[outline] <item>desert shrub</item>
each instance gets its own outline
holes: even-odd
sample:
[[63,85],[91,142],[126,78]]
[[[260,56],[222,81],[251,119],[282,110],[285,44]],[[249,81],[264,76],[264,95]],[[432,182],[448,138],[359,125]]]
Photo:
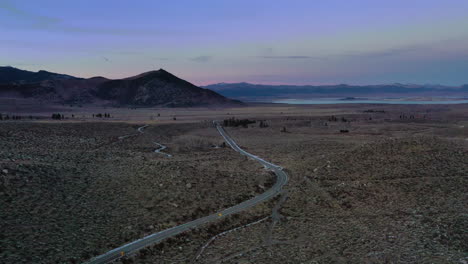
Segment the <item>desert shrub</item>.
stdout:
[[190,135],[183,135],[178,137],[172,142],[176,144],[175,149],[175,150],[180,152],[198,150],[207,150],[211,148],[218,143],[218,142],[209,137],[204,136]]

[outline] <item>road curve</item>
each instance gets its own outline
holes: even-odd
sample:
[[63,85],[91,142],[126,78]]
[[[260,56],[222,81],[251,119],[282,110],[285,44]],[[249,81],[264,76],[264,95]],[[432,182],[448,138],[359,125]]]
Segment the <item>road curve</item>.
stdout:
[[[124,245],[92,259],[85,263],[96,264],[108,263],[124,256],[133,254],[144,248],[168,238],[175,236],[181,233],[232,214],[237,213],[252,207],[262,202],[275,196],[281,191],[283,186],[287,183],[288,177],[281,167],[266,161],[241,149],[217,122],[213,122],[218,131],[231,148],[243,155],[251,158],[257,161],[275,173],[277,177],[276,183],[269,189],[263,193],[251,199],[208,216],[200,218],[184,224],[177,226],[152,234],[140,239]],[[146,127],[144,127],[138,129],[139,133]]]
[[[159,147],[159,148],[154,150],[155,153],[161,154],[166,156],[170,158],[172,155],[161,151],[167,148],[166,146],[159,143],[155,141],[153,143]],[[150,125],[145,125],[143,126],[138,128],[137,131],[141,133],[144,133],[144,129]],[[120,136],[119,139],[121,138]],[[130,136],[132,136],[131,134]]]
[[[123,140],[130,137],[138,136],[139,135],[137,132],[136,134],[132,134],[121,136],[118,137],[119,140]],[[150,125],[143,125],[145,126],[138,127],[137,130],[140,133],[144,133],[143,130],[144,129]]]

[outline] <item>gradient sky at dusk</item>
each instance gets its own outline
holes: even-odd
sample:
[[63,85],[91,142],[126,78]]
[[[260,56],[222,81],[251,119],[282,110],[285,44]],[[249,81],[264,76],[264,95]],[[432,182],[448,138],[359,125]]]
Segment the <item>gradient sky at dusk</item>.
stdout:
[[328,84],[345,83],[354,84],[407,83],[460,85],[468,82],[468,0],[292,0],[288,1],[256,0],[181,0],[175,1],[141,0],[126,1],[110,0],[86,0],[74,1],[52,0],[0,0],[0,64],[36,71],[42,69],[84,77],[100,75],[111,78],[122,78],[155,69],[163,68],[189,81],[199,85],[221,82],[245,82],[275,84]]

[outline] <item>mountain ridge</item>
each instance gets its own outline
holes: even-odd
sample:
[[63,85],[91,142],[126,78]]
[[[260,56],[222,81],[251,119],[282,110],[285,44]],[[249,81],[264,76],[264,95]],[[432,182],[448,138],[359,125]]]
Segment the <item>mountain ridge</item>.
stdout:
[[40,70],[36,72],[31,71],[23,70],[10,66],[6,66],[4,67],[0,67],[0,84],[11,83],[25,83],[38,82],[48,80],[62,80],[79,79],[83,79],[76,77],[70,75],[55,73],[43,70]]
[[237,105],[243,105],[241,101],[229,99],[213,91],[196,86],[162,69],[155,71],[151,71],[122,79],[111,80],[100,76],[86,79],[63,74],[54,73],[42,70],[37,72],[26,71],[11,67],[0,67],[0,97],[17,98],[32,98],[46,103],[89,104],[94,104],[116,106],[130,106],[149,107],[153,106],[170,107],[224,106]]

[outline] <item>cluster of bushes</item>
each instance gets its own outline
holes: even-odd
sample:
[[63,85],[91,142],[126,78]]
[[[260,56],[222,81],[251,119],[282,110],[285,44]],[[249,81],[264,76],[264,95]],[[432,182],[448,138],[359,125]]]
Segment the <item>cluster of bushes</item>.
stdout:
[[332,115],[328,120],[328,121],[333,122],[339,122],[337,121],[347,122],[348,120],[346,118],[342,117],[340,119],[335,116]]
[[366,113],[385,113],[385,110],[379,110],[369,109],[364,111]]
[[36,118],[37,120],[37,117],[33,117],[32,115],[27,116],[13,115],[9,116],[11,115],[3,115],[1,112],[0,114],[0,121],[7,120],[14,120],[31,119]]
[[235,119],[234,117],[232,118],[223,120],[223,126],[228,127],[236,127],[241,126],[245,128],[247,128],[249,124],[257,123],[256,122],[255,120],[243,119]]
[[4,117],[4,115],[0,113],[0,120],[19,120],[29,118],[29,119],[33,119],[33,117],[31,116],[28,117],[24,116],[17,115],[13,115],[10,117],[9,115],[5,115]]
[[[20,120],[24,118],[25,118],[25,117],[17,115],[12,115],[11,119],[14,120]],[[31,117],[30,117],[31,119],[33,118]]]
[[108,113],[103,113],[105,114],[99,113],[97,114],[93,114],[93,117],[102,118],[109,118],[112,116]]
[[55,113],[53,114],[52,114],[51,118],[55,120],[58,120],[65,119],[65,118],[63,114]]
[[407,116],[404,114],[403,114],[398,118],[403,119],[415,119],[414,115],[411,115]]

